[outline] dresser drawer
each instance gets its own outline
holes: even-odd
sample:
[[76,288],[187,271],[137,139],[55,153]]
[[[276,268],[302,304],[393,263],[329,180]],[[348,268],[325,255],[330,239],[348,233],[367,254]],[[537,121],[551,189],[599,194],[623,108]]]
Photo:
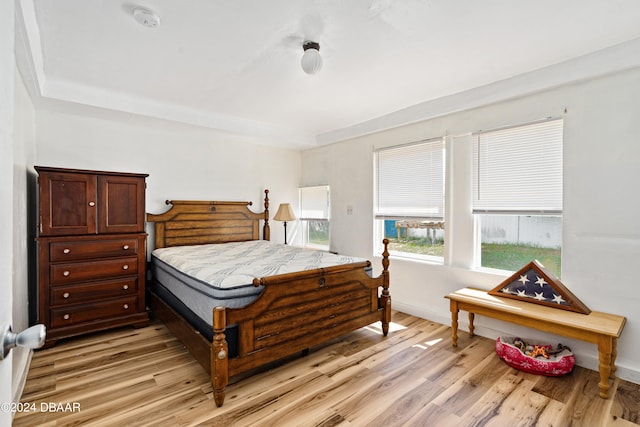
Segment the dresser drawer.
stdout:
[[138,240],[135,238],[126,238],[122,239],[105,239],[97,241],[59,241],[50,243],[50,261],[54,262],[109,257],[119,257],[138,254]]
[[70,263],[66,263],[50,265],[50,276],[51,284],[63,284],[89,280],[130,275],[135,275],[138,271],[138,259],[134,257],[110,259],[105,260]]
[[67,305],[110,298],[119,297],[135,296],[138,290],[136,278],[126,278],[112,281],[60,286],[55,286],[50,288],[50,305],[53,306]]
[[50,326],[53,328],[63,327],[88,322],[133,314],[137,312],[137,297],[129,297],[127,298],[121,298],[73,306],[53,308],[50,311]]

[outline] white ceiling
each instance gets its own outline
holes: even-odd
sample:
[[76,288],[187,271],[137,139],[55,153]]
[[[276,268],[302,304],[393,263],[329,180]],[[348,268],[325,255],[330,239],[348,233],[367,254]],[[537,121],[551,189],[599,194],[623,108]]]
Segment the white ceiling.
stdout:
[[[35,83],[43,99],[53,99],[209,127],[229,135],[281,146],[302,148],[325,144],[440,114],[515,96],[588,77],[640,65],[640,0],[271,0],[20,0],[19,7]],[[318,41],[325,66],[317,75],[306,75],[299,66],[304,40]],[[145,28],[133,20],[132,10],[136,4],[158,12],[162,21],[157,28]]]

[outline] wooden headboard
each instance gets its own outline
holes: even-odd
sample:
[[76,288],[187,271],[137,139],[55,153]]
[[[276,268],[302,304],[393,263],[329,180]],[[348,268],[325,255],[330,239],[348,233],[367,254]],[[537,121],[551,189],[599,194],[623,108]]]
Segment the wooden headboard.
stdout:
[[213,201],[168,201],[164,202],[172,207],[166,212],[161,214],[147,214],[146,218],[148,222],[154,222],[155,240],[155,248],[159,248],[175,246],[255,240],[260,240],[260,221],[264,220],[263,231],[263,240],[270,240],[269,211],[269,190],[265,190],[264,211],[257,214],[248,208],[253,202]]

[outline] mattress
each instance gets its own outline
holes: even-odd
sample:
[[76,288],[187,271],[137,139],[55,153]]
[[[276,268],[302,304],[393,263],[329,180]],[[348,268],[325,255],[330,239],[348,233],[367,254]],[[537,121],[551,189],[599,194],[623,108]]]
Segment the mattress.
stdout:
[[[207,335],[211,336],[212,310],[217,306],[232,308],[243,307],[256,300],[264,288],[253,286],[253,279],[288,273],[365,261],[366,259],[341,255],[260,240],[253,241],[173,247],[156,249],[152,252],[152,275],[154,279],[154,291],[166,301],[175,297],[181,304],[170,304],[179,311],[186,309],[192,313],[180,313],[187,319],[194,315],[203,322],[190,322],[196,327],[204,322]],[[370,267],[367,272],[371,275]]]

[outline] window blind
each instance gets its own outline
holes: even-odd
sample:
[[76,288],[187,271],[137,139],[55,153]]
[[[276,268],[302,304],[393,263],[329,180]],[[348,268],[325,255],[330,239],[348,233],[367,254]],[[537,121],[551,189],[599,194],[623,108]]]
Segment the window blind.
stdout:
[[300,202],[301,220],[329,220],[329,186],[315,186],[313,187],[306,187],[300,188]]
[[563,158],[563,122],[560,118],[526,125],[476,134],[473,143],[473,213],[515,213],[556,214],[562,212],[563,182],[562,170]]
[[442,137],[417,143],[378,150],[376,158],[376,192],[377,200],[375,215],[377,219],[411,217],[442,220],[444,216],[444,148]]

